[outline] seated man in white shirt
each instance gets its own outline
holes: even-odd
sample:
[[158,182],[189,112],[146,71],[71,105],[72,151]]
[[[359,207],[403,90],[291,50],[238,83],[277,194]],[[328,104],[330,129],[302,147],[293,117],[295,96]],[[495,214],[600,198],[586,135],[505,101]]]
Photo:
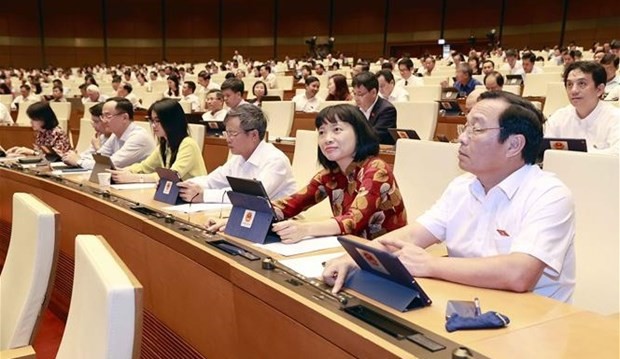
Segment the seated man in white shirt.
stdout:
[[606,83],[603,100],[607,101],[617,101],[618,97],[620,85],[620,78],[617,74],[620,62],[620,58],[616,55],[611,53],[604,55],[601,59],[600,64],[603,66],[606,72]]
[[269,89],[272,89],[277,87],[277,80],[276,75],[271,72],[271,66],[267,65],[262,65],[259,71],[263,81],[267,84]]
[[202,70],[204,71],[200,71],[197,77],[198,85],[198,89],[194,92],[198,93],[205,93],[211,90],[216,89],[220,90],[220,85],[215,82],[211,80],[211,74],[206,71]]
[[194,92],[196,88],[196,84],[192,81],[185,81],[182,86],[181,92],[183,96],[181,99],[181,101],[189,102],[191,105],[191,112],[196,112],[200,110],[200,100]]
[[205,103],[206,111],[202,116],[202,120],[206,122],[210,122],[215,121],[222,122],[226,116],[227,111],[224,107],[224,98],[221,90],[213,89],[208,92],[206,96]]
[[[413,276],[435,278],[472,286],[520,292],[529,291],[564,302],[571,302],[575,281],[575,257],[574,244],[575,228],[574,205],[570,190],[552,174],[542,171],[535,163],[542,140],[544,117],[530,102],[510,93],[493,91],[481,94],[479,101],[468,115],[465,129],[459,138],[459,167],[468,173],[454,179],[437,202],[414,222],[407,226],[379,237],[369,244],[394,253]],[[329,261],[323,273],[324,280],[337,292],[342,287],[347,272],[356,265],[348,255]],[[448,249],[448,257],[433,256],[423,249],[442,241]]]
[[323,101],[316,96],[318,92],[320,85],[319,79],[314,76],[308,76],[305,80],[305,92],[297,95],[292,98],[292,100],[295,104],[295,111],[310,112],[318,112],[319,105]]
[[249,104],[243,98],[244,88],[244,84],[242,80],[235,78],[228,78],[222,83],[221,88],[222,96],[223,94],[225,104],[227,105],[229,109],[233,109],[239,106],[245,104]]
[[422,78],[413,75],[414,67],[413,61],[408,58],[402,58],[398,63],[398,67],[401,77],[401,79],[396,82],[396,85],[400,87],[406,87],[419,86],[424,84]]
[[226,139],[232,155],[227,162],[208,175],[194,178],[177,184],[180,188],[181,197],[186,201],[199,202],[229,202],[225,192],[230,189],[226,176],[240,177],[260,180],[271,200],[276,200],[294,193],[297,189],[288,157],[281,151],[271,144],[264,141],[267,124],[265,116],[260,107],[246,104],[229,111],[224,121],[227,135]]
[[538,74],[543,72],[541,68],[535,66],[536,60],[536,55],[533,53],[529,52],[522,54],[522,63],[523,75],[524,79],[527,74]]
[[87,86],[86,90],[87,98],[87,102],[104,102],[107,100],[107,96],[100,94],[100,91],[98,86],[93,84]]
[[599,64],[593,61],[580,61],[570,64],[566,69],[563,77],[569,99],[571,104],[558,110],[551,115],[545,126],[545,137],[558,138],[577,138],[586,139],[588,152],[594,152],[618,155],[620,151],[620,109],[599,99],[605,91],[606,74],[605,69]]
[[396,84],[392,72],[389,70],[385,69],[379,71],[376,76],[378,81],[379,87],[379,94],[382,98],[387,100],[391,103],[400,102],[409,102],[409,93],[404,86],[396,86]]
[[127,99],[132,105],[134,109],[141,107],[139,100],[136,95],[132,93],[133,89],[133,87],[130,83],[126,82],[122,82],[118,87],[116,91],[118,97],[121,97]]
[[24,84],[20,86],[20,92],[21,94],[14,98],[10,106],[12,110],[17,110],[19,104],[23,102],[36,102],[41,101],[41,97],[31,92],[31,88],[29,84]]
[[482,74],[485,76],[495,71],[495,64],[492,60],[488,59],[486,60],[484,60],[482,64]]
[[506,51],[506,62],[500,69],[510,71],[510,75],[518,75],[523,74],[523,70],[522,63],[516,59],[518,54],[517,50],[510,49]]
[[62,161],[66,164],[73,166],[79,166],[85,169],[92,169],[95,164],[92,154],[98,152],[106,141],[111,137],[112,133],[107,123],[103,121],[101,117],[103,108],[103,103],[98,103],[90,107],[89,111],[91,115],[91,123],[95,131],[94,135],[91,139],[89,148],[79,154],[72,150],[63,154]]
[[101,118],[107,125],[112,133],[110,137],[101,147],[98,152],[99,154],[110,157],[112,162],[116,168],[123,168],[147,158],[154,150],[156,146],[152,134],[133,122],[133,105],[126,99],[119,97],[114,97],[106,101],[103,106]]

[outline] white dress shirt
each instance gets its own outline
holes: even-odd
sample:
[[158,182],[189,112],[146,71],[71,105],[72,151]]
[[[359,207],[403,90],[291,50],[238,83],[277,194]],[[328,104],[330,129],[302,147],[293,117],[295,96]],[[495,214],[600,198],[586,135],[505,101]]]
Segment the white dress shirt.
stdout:
[[586,139],[588,152],[602,153],[618,155],[620,152],[620,109],[606,102],[600,101],[595,108],[589,115],[582,119],[578,116],[575,108],[571,105],[562,108],[553,113],[545,124],[545,137],[558,138],[577,138]]
[[12,111],[13,110],[17,110],[18,106],[17,105],[23,102],[27,101],[32,103],[33,102],[37,102],[41,101],[41,97],[31,92],[28,96],[28,97],[25,98],[21,95],[15,97],[10,106]]
[[262,79],[267,85],[269,89],[272,89],[277,87],[277,79],[275,74],[271,73],[269,73],[266,78],[262,78]]
[[620,92],[617,88],[620,88],[620,76],[616,75],[615,77],[606,83],[605,89],[604,100],[607,101],[613,101],[618,100],[618,95]]
[[404,86],[394,86],[393,90],[387,98],[380,93],[378,95],[385,99],[391,103],[400,102],[407,102],[411,99],[409,93]]
[[155,148],[155,143],[152,134],[141,127],[132,122],[124,132],[120,139],[113,133],[97,153],[110,157],[112,162],[116,168],[123,168],[135,163],[143,160],[151,154]]
[[191,103],[191,110],[192,112],[196,112],[200,110],[200,101],[197,95],[196,95],[192,93],[192,94],[183,97],[181,100],[182,101]]
[[202,116],[202,120],[206,122],[218,121],[220,122],[224,121],[225,118],[227,114],[227,109],[223,108],[213,113],[210,111],[205,112]]
[[[92,154],[97,152],[95,147],[91,144],[88,149],[79,154],[80,159],[78,160],[77,164],[81,167],[85,169],[90,169],[94,168],[95,162],[94,158],[93,158]],[[103,146],[110,137],[106,137],[102,134],[98,137],[102,148]]]
[[473,258],[518,253],[528,254],[542,261],[546,266],[534,289],[534,293],[565,302],[571,301],[575,283],[575,261],[574,242],[575,230],[574,205],[571,192],[555,175],[542,171],[537,165],[524,165],[486,193],[478,179],[469,173],[458,177],[450,183],[438,202],[429,210],[416,220],[447,246],[449,256]]
[[319,106],[322,101],[315,95],[313,98],[309,99],[306,96],[305,91],[304,93],[293,96],[292,100],[295,104],[295,111],[301,111],[309,113],[319,112],[318,111]]
[[507,62],[502,65],[501,70],[510,71],[511,76],[512,75],[519,75],[524,73],[523,69],[522,64],[520,61],[516,61],[514,67],[511,68],[509,64]]
[[297,189],[289,159],[284,153],[271,144],[261,141],[247,161],[241,155],[234,155],[223,165],[219,167],[208,175],[192,178],[189,181],[199,184],[204,190],[203,202],[213,202],[218,203],[225,202],[229,202],[228,197],[223,193],[230,189],[226,176],[257,179],[261,181],[265,189],[271,200],[275,200],[295,193]]
[[408,79],[403,78],[399,79],[396,83],[396,86],[401,87],[407,87],[420,86],[424,85],[424,81],[422,77],[419,77],[412,74]]

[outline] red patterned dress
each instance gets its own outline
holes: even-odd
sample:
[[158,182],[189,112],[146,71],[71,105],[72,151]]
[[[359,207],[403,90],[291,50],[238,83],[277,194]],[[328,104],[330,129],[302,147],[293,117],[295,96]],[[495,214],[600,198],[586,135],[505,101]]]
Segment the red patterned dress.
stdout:
[[58,153],[63,153],[71,150],[71,145],[69,139],[67,135],[61,127],[58,126],[52,129],[36,132],[35,149],[37,150],[41,150],[41,146],[46,146],[54,149]]
[[325,169],[316,174],[307,186],[294,194],[274,202],[275,206],[282,210],[285,218],[290,218],[318,203],[327,197],[329,198],[334,218],[340,226],[340,234],[351,234],[370,239],[407,225],[407,218],[403,201],[390,166],[379,157],[371,157],[361,162],[352,162],[343,174],[339,168],[332,170]]

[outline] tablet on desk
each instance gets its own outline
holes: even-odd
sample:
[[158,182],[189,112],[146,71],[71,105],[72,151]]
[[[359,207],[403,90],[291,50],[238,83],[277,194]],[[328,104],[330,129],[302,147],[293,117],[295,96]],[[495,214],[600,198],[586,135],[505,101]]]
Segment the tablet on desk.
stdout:
[[[92,154],[95,164],[93,168],[90,176],[89,181],[94,183],[98,183],[98,174],[104,172],[109,169],[115,169],[114,165],[110,157],[104,156],[100,154],[96,153]],[[114,183],[113,179],[111,183]]]
[[558,150],[565,150],[572,151],[587,152],[587,144],[585,139],[565,138],[543,138],[538,158],[538,162],[542,162],[544,158],[544,152],[549,149]]
[[522,75],[506,75],[506,85],[520,85],[523,83],[523,79]]
[[62,160],[62,158],[52,147],[43,145],[44,146],[40,146],[42,152],[43,152],[45,159],[49,162],[58,162]]
[[[430,305],[432,301],[419,284],[394,254],[382,249],[376,248],[344,236],[339,236],[338,240],[360,268],[362,272],[352,274],[347,280],[347,285],[352,288],[383,302],[389,306],[395,303],[388,303],[396,298],[400,294],[405,294],[401,306],[393,305],[401,310],[413,309]],[[373,275],[388,281],[382,284],[372,279]],[[407,288],[402,290],[394,286],[394,284]]]
[[[269,197],[261,181],[254,179],[243,178],[237,177],[227,176],[227,179],[232,190],[232,191],[264,198],[269,200]],[[274,218],[277,222],[277,216],[275,212],[275,209],[271,206]],[[269,202],[270,206],[271,204],[270,200]]]
[[389,128],[388,130],[395,142],[399,139],[411,139],[420,140],[420,138],[416,131],[412,129],[399,129]]
[[180,175],[176,171],[166,168],[160,167],[155,169],[155,170],[159,177],[156,191],[154,196],[154,200],[174,205],[182,204],[183,203],[188,203],[180,197],[179,190],[177,183],[182,181]]

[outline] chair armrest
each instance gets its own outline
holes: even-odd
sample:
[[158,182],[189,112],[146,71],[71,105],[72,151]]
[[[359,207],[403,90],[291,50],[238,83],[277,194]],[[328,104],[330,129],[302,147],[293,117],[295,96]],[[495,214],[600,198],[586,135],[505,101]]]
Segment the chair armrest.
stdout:
[[20,348],[10,349],[0,351],[0,358],[5,359],[36,359],[36,355],[33,346],[25,346]]

